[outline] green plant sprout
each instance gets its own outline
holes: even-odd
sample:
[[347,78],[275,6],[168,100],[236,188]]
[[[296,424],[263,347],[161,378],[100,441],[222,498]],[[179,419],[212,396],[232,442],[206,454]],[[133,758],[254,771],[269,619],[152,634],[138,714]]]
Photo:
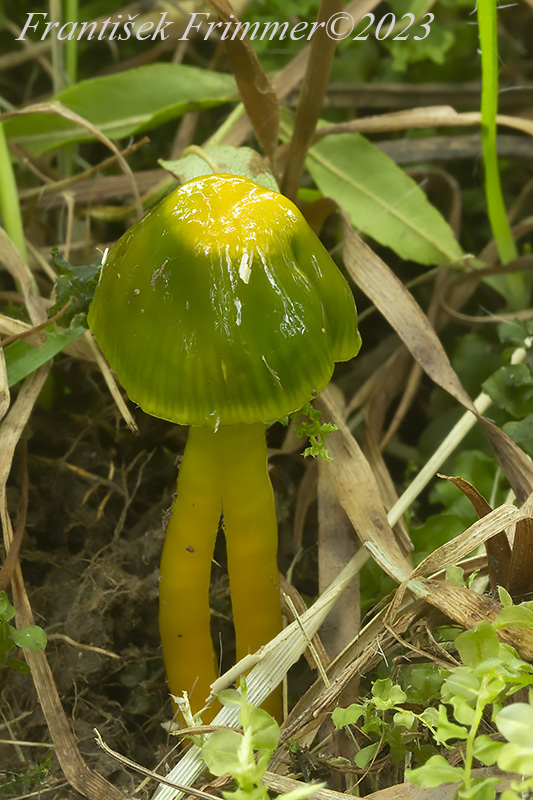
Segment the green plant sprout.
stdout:
[[30,625],[19,631],[8,623],[15,615],[15,608],[9,603],[7,594],[3,590],[0,594],[0,668],[5,667],[13,668],[20,672],[27,673],[31,670],[26,663],[8,655],[12,649],[16,647],[27,648],[36,652],[41,652],[45,649],[47,641],[44,631],[36,625]]
[[[202,756],[210,772],[217,776],[229,775],[235,780],[236,788],[230,791],[221,791],[225,800],[269,800],[268,790],[263,780],[273,752],[277,747],[280,736],[280,729],[276,721],[263,709],[257,708],[247,702],[245,680],[241,684],[241,690],[228,690],[219,694],[219,700],[225,706],[236,706],[240,708],[239,721],[242,726],[242,732],[230,729],[215,731],[207,740],[202,748]],[[323,786],[314,784],[304,786],[278,796],[278,800],[304,800]]]
[[[388,744],[393,760],[409,763],[414,759],[426,762],[418,767],[405,770],[406,781],[423,788],[432,788],[445,783],[456,784],[455,800],[494,800],[501,777],[473,777],[472,770],[475,759],[488,766],[497,763],[502,770],[533,777],[533,747],[531,741],[531,726],[533,722],[533,695],[530,689],[530,704],[518,703],[503,706],[518,690],[533,687],[533,665],[521,659],[513,647],[500,641],[495,631],[501,627],[533,627],[533,602],[514,605],[506,590],[499,589],[503,610],[492,624],[482,620],[475,630],[464,631],[457,636],[454,643],[463,664],[450,670],[423,665],[411,668],[410,679],[418,673],[418,679],[403,688],[388,678],[374,682],[371,696],[345,709],[336,709],[331,717],[338,728],[364,720],[359,728],[373,741],[356,754],[355,763],[365,769],[375,758],[382,747]],[[508,742],[495,741],[493,737],[479,733],[481,722],[490,708],[492,722]],[[455,749],[459,743],[464,743],[463,765],[452,766],[436,748]],[[533,787],[533,779],[517,783],[500,796],[506,800],[519,800],[519,793]],[[436,697],[442,700],[437,707],[430,705],[419,714],[405,708],[404,704],[427,703]],[[432,743],[420,746],[420,733],[424,727],[429,732]]]
[[294,414],[289,415],[292,420],[296,421],[303,415],[307,418],[299,422],[295,427],[294,432],[297,437],[309,437],[310,444],[303,452],[303,457],[319,457],[325,461],[332,461],[325,446],[325,439],[327,435],[339,429],[334,423],[320,423],[321,412],[317,409],[309,402]]

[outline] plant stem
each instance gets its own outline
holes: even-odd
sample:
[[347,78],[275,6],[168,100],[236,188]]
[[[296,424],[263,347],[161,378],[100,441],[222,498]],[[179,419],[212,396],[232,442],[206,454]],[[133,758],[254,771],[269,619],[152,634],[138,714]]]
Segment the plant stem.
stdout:
[[177,481],[177,495],[166,531],[160,569],[159,600],[159,626],[165,666],[170,692],[177,695],[186,690],[189,694],[193,713],[199,711],[208,695],[210,685],[218,676],[210,630],[209,590],[212,560],[221,511],[221,501],[219,468],[213,430],[209,428],[190,428],[188,439]]
[[[281,631],[281,613],[277,556],[278,533],[273,493],[268,473],[264,424],[258,423],[253,425],[223,426],[216,432],[211,428],[191,428],[178,477],[177,495],[166,531],[160,571],[160,631],[166,672],[171,694],[188,691],[194,713],[200,710],[217,673],[210,629],[209,591],[212,559],[221,512],[223,507],[232,603],[236,640],[237,660],[257,650]],[[271,713],[280,716],[280,694],[274,694],[264,706]]]
[[[501,263],[505,264],[518,257],[517,250],[507,218],[499,174],[496,141],[496,120],[498,101],[498,56],[497,33],[497,12],[495,0],[478,0],[477,6],[482,70],[481,127],[487,209],[489,220]],[[504,296],[512,310],[522,308],[527,300],[526,286],[523,275],[519,272],[489,280]]]
[[484,700],[480,697],[478,697],[475,710],[475,716],[467,736],[466,743],[464,763],[464,786],[467,790],[471,789],[471,776],[473,761],[474,744],[482,717],[485,704]]
[[[264,424],[222,427],[218,433],[222,474],[222,497],[229,575],[236,640],[237,660],[257,650],[277,635],[281,629],[281,615],[279,581],[277,561],[278,535],[276,512],[272,487],[268,473],[267,453]],[[281,713],[280,694],[275,692],[263,706],[270,713],[279,718]]]
[[3,123],[0,123],[0,174],[2,178],[0,182],[0,212],[4,229],[18,249],[25,262],[27,262],[27,253],[22,220],[16,182],[6,138]]

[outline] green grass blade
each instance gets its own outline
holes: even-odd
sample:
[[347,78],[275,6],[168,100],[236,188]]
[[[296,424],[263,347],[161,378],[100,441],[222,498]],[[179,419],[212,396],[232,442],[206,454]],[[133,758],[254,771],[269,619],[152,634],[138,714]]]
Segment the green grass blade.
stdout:
[[0,123],[0,174],[2,178],[0,182],[0,212],[5,230],[18,249],[25,261],[27,261],[27,254],[17,189],[14,173],[5,135],[3,123]]
[[[477,6],[479,31],[481,50],[482,84],[481,112],[482,120],[482,143],[485,178],[485,188],[488,216],[501,263],[505,264],[517,257],[517,249],[508,223],[499,174],[496,141],[496,120],[498,101],[498,57],[496,0],[478,0]],[[523,274],[515,273],[492,281],[493,285],[502,293],[511,308],[522,308],[526,297],[526,288]]]

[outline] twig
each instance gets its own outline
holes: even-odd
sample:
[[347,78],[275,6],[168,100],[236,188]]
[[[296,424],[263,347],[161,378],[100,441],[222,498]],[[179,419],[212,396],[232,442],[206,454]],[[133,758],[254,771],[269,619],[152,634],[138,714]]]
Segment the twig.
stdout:
[[109,755],[116,760],[145,776],[170,787],[203,800],[219,800],[218,796],[213,794],[194,789],[188,786],[184,786],[168,780],[164,777],[142,766],[113,750],[104,742],[98,730],[95,727],[93,730],[95,734],[97,745]]

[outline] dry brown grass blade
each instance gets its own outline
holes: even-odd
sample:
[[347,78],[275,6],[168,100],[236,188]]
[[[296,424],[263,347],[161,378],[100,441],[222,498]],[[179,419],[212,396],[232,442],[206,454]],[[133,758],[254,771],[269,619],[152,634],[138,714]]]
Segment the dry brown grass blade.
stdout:
[[519,602],[532,599],[533,593],[533,521],[531,517],[517,522],[514,537],[508,575],[508,581],[505,585],[515,602]]
[[[477,126],[481,124],[481,114],[477,112],[457,112],[452,106],[432,106],[434,107],[417,108],[377,115],[321,128],[316,134],[317,139],[329,135],[345,132],[376,133],[382,133],[416,128],[441,127]],[[533,136],[533,121],[520,117],[513,117],[505,115],[496,115],[497,124],[518,130]]]
[[[273,165],[278,142],[280,114],[277,96],[247,36],[242,38],[238,35],[234,38],[228,38],[224,40],[229,63],[238,86],[241,98],[258,140]],[[228,0],[208,0],[209,5],[214,9],[223,23],[230,23],[232,27],[240,23]]]
[[401,282],[387,266],[362,240],[352,228],[346,216],[344,216],[345,243],[344,258],[347,269],[354,280],[379,310],[395,330],[416,360],[432,380],[448,392],[469,411],[475,414],[483,429],[503,470],[520,502],[524,502],[533,489],[533,461],[502,431],[479,415],[457,376],[439,339],[419,305]]
[[310,47],[310,52],[297,106],[292,135],[288,150],[286,164],[281,184],[282,192],[292,199],[296,197],[308,149],[321,113],[324,96],[328,85],[331,67],[337,43],[326,29],[326,22],[343,10],[345,0],[321,0],[317,18],[318,27],[313,36]]
[[42,299],[38,296],[32,274],[19,252],[3,228],[0,227],[0,263],[10,274],[22,292],[28,313],[33,324],[37,325],[46,319],[46,315],[45,306]]
[[[26,648],[24,655],[29,665],[41,706],[51,734],[57,756],[67,780],[80,793],[91,800],[125,800],[124,796],[101,776],[87,767],[79,751],[61,704],[45,653],[36,653]],[[35,372],[23,383],[16,400],[0,429],[0,451],[3,457],[0,463],[0,515],[7,554],[14,542],[13,530],[7,508],[6,486],[16,446],[22,434],[49,371],[47,364]],[[16,565],[12,586],[18,627],[24,627],[34,623],[32,611],[25,589],[20,566]]]
[[340,502],[362,542],[379,541],[382,551],[377,557],[381,567],[400,583],[411,570],[410,565],[397,543],[387,518],[377,483],[365,457],[346,425],[331,387],[327,387],[316,401],[318,407],[325,412],[326,417],[340,428],[328,438],[328,449],[333,460],[328,466]]
[[[409,582],[409,589],[419,597],[424,599],[430,604],[467,629],[475,629],[479,621],[493,622],[501,611],[501,605],[487,596],[481,595],[471,589],[445,581],[437,581],[423,578]],[[524,660],[533,660],[533,629],[519,629],[510,627],[498,629],[497,634],[502,641],[513,646]]]
[[37,103],[15,111],[6,112],[0,116],[0,121],[22,115],[40,113],[56,115],[68,120],[88,130],[97,140],[101,142],[113,152],[122,170],[129,179],[137,213],[140,218],[143,212],[142,203],[134,175],[129,165],[120,151],[117,147],[106,135],[101,132],[99,128],[84,118],[72,111],[61,103],[57,101],[53,101],[48,103]]
[[[486,540],[485,545],[487,553],[490,583],[492,592],[496,594],[498,586],[508,587],[509,570],[511,558],[511,550],[507,536],[504,531],[500,531],[490,538]],[[460,477],[454,477],[439,475],[455,484],[469,500],[480,518],[484,517],[492,511],[491,506],[481,494],[471,483]],[[527,520],[517,523],[517,527]]]
[[0,422],[7,412],[10,404],[10,395],[8,383],[7,369],[6,367],[4,350],[0,350]]
[[[453,800],[457,789],[456,785],[447,783],[434,788],[418,787],[408,783],[402,783],[372,793],[365,796],[365,800]],[[491,777],[497,777],[501,781],[498,785],[498,792],[510,789],[512,781],[520,781],[520,775],[502,771],[495,767],[486,767],[471,770],[472,778],[476,780]]]
[[[285,98],[297,87],[305,73],[310,54],[311,46],[307,45],[273,80],[273,86],[277,97],[280,101]],[[231,128],[224,137],[223,144],[238,146],[242,144],[250,133],[251,126],[248,118],[242,116]],[[345,12],[351,15],[356,25],[366,12],[370,12],[379,4],[380,0],[353,0],[345,7]]]
[[[352,525],[337,497],[335,479],[331,472],[329,463],[318,463],[318,516],[319,592],[321,595],[357,551],[358,542]],[[357,575],[329,614],[321,629],[321,638],[330,658],[336,657],[360,630],[360,608],[359,575]]]
[[442,545],[426,557],[416,568],[412,574],[412,578],[425,574],[430,574],[444,569],[451,564],[457,563],[493,535],[523,519],[530,517],[530,512],[524,508],[520,509],[508,504],[504,504],[489,513],[452,540]]

